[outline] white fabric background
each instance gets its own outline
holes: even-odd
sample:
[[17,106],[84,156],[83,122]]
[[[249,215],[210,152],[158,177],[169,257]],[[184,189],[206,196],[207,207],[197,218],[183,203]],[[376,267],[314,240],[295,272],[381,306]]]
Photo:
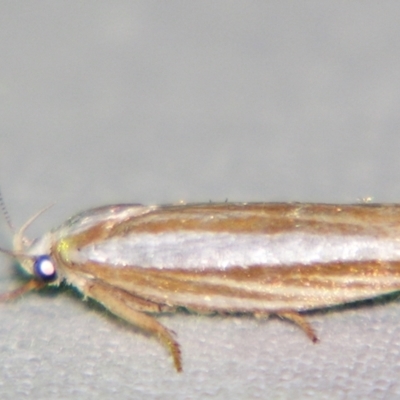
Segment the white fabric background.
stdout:
[[[14,224],[19,227],[32,213],[53,202],[58,203],[37,221],[29,232],[34,238],[82,209],[114,202],[166,203],[179,201],[294,201],[353,202],[370,195],[378,202],[400,201],[400,3],[393,1],[306,1],[165,1],[62,1],[0,2],[0,184]],[[91,303],[85,303],[72,291],[33,293],[11,304],[0,305],[0,398],[87,399],[117,397],[123,399],[351,399],[392,399],[400,397],[400,303],[309,316],[322,342],[314,346],[297,327],[276,319],[260,322],[253,319],[178,315],[160,317],[161,322],[177,332],[182,348],[184,372],[176,375],[167,351],[155,340],[135,331]],[[3,292],[18,284],[18,276],[9,260],[1,256],[0,288]],[[1,224],[1,246],[11,248],[11,238],[5,223]]]

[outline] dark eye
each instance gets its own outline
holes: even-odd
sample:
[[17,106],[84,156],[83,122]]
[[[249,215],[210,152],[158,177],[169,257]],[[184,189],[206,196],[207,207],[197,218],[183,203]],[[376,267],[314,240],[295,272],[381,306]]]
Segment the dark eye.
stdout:
[[57,275],[56,273],[56,269],[50,257],[46,255],[41,256],[37,257],[34,263],[34,274],[42,280],[48,282],[53,281],[55,280]]

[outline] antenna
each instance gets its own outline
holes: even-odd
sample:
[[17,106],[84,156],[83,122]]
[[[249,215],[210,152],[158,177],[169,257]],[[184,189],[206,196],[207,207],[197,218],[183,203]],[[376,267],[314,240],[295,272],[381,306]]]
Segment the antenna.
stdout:
[[15,229],[12,224],[10,215],[7,209],[2,195],[1,190],[0,191],[0,205],[1,211],[10,229],[13,233],[15,233]]

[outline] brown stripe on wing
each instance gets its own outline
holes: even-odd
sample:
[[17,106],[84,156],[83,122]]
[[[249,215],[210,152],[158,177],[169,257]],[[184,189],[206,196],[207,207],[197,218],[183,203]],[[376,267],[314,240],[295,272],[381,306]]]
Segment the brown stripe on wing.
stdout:
[[245,204],[217,203],[215,204],[198,204],[167,206],[162,206],[146,214],[128,218],[124,221],[110,220],[99,224],[67,240],[82,247],[87,244],[113,237],[124,236],[134,233],[157,233],[189,231],[225,232],[241,234],[258,233],[272,234],[291,231],[302,232],[310,232],[316,235],[320,234],[339,235],[364,235],[384,237],[400,237],[400,205],[383,206],[367,204],[353,205],[339,205],[288,203],[261,203]]
[[158,233],[183,230],[240,233],[265,233],[272,234],[294,230],[308,232],[315,234],[340,234],[344,235],[372,233],[379,234],[384,237],[393,233],[393,229],[400,233],[400,206],[377,206],[368,204],[352,205],[343,205],[288,203],[260,203],[244,204],[218,203],[216,204],[196,204],[172,206],[163,206],[147,214],[132,218],[114,227],[110,232],[111,236],[125,235],[134,232]]
[[197,271],[180,269],[175,270],[143,268],[131,266],[119,267],[90,262],[83,265],[66,265],[66,269],[77,275],[84,273],[113,286],[123,289],[135,295],[154,302],[171,306],[181,306],[198,310],[233,312],[237,311],[252,312],[258,311],[271,312],[287,309],[300,311],[329,306],[370,298],[400,289],[400,262],[371,262],[336,263],[305,265],[293,265],[284,267],[254,266],[247,268],[230,268],[224,271],[218,270]]

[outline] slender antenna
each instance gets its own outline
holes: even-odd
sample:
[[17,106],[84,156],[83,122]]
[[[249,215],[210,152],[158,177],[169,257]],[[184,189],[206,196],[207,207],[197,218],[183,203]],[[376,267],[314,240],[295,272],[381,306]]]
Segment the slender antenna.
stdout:
[[10,250],[5,249],[0,247],[0,253],[6,254],[7,255],[13,258],[28,259],[35,260],[35,256],[28,255],[24,253],[15,252]]
[[0,189],[0,205],[1,211],[10,229],[13,233],[15,233],[15,229],[12,224],[10,215],[5,205],[5,203]]

